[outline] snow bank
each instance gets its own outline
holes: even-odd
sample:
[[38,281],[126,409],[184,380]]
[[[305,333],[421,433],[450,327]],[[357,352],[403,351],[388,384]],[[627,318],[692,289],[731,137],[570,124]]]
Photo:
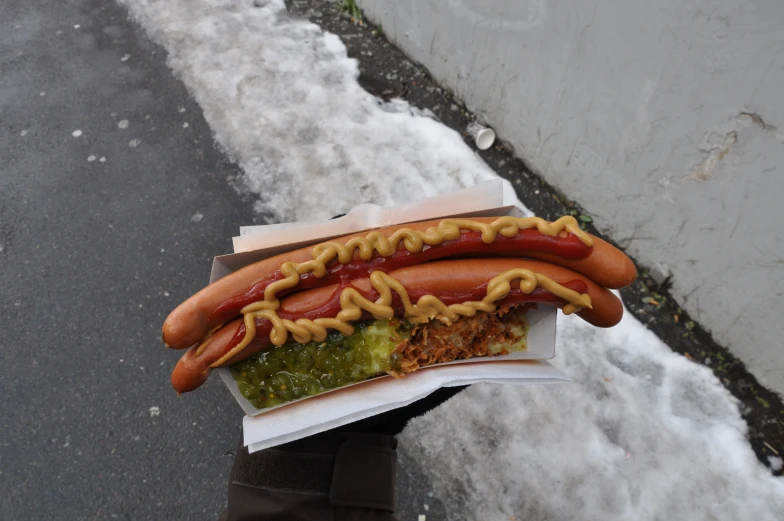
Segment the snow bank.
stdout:
[[308,22],[290,18],[279,1],[271,1],[263,8],[254,7],[252,0],[209,0],[187,1],[121,0],[134,16],[169,53],[168,63],[200,104],[218,142],[245,171],[244,187],[258,195],[257,210],[268,219],[284,221],[329,218],[369,199],[380,205],[393,205],[396,201],[437,195],[496,176],[469,148],[465,147],[459,135],[427,117],[415,117],[391,104],[383,107],[357,83],[358,67],[355,60],[347,58],[341,39]]
[[[781,520],[784,509],[784,480],[774,478],[756,459],[744,437],[746,429],[734,400],[709,371],[675,354],[630,315],[613,330],[593,330],[574,317],[560,320],[557,365],[575,379],[576,384],[535,389],[477,385],[427,416],[414,421],[401,440],[420,459],[452,519],[624,519],[727,519]],[[251,0],[121,0],[134,16],[169,53],[169,64],[201,105],[219,143],[245,170],[244,188],[258,195],[257,211],[274,220],[326,218],[364,201],[388,204],[459,188],[495,176],[454,132],[432,120],[389,106],[382,107],[357,85],[357,67],[338,38],[305,21],[290,19],[279,0],[257,9]]]
[[737,520],[773,521],[784,519],[784,482],[758,463],[745,438],[746,426],[739,414],[736,402],[708,369],[674,353],[628,313],[619,326],[609,330],[596,330],[581,321],[560,317],[556,365],[574,379],[576,384],[544,388],[521,388],[475,385],[423,418],[413,421],[400,440],[414,458],[422,461],[437,497],[445,498],[450,520],[509,519],[513,515],[520,520]]

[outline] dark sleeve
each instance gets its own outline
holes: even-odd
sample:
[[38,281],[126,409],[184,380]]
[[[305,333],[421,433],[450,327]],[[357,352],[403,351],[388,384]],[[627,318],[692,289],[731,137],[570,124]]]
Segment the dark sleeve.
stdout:
[[410,405],[287,444],[249,454],[242,444],[238,447],[229,481],[228,506],[220,521],[394,521],[397,434],[401,432],[411,418],[422,415],[449,399],[466,387],[442,388]]
[[250,454],[243,446],[238,447],[229,481],[228,496],[228,507],[221,517],[222,521],[394,521],[396,458],[396,438],[387,435],[328,431],[296,442]]

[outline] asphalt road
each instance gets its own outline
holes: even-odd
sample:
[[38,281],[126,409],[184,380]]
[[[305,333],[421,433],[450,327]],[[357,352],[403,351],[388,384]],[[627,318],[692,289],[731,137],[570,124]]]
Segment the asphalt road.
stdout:
[[0,268],[1,361],[0,404],[0,519],[214,519],[223,505],[232,451],[240,438],[242,412],[217,380],[199,392],[179,399],[169,385],[169,373],[178,355],[162,348],[159,326],[172,307],[208,282],[212,256],[228,251],[239,225],[253,221],[251,208],[226,181],[240,172],[217,150],[198,107],[166,67],[165,57],[113,2],[36,2],[5,0],[0,3]]
[[[0,519],[5,521],[39,519],[78,520],[107,519],[215,519],[225,504],[226,483],[234,449],[241,435],[241,411],[219,381],[210,381],[198,392],[178,398],[169,385],[169,374],[179,354],[165,350],[159,338],[162,321],[174,306],[207,283],[213,255],[230,252],[230,239],[241,225],[255,222],[251,202],[232,188],[232,179],[242,174],[216,147],[198,106],[165,64],[165,51],[155,46],[116,3],[90,0],[64,2],[0,1],[0,322],[3,334],[0,338]],[[428,521],[443,519],[444,509],[403,447],[398,478],[399,519],[415,518],[429,502]]]

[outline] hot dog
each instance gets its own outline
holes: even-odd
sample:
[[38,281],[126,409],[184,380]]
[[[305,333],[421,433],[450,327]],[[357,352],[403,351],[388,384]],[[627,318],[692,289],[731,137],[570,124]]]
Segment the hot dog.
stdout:
[[246,267],[208,286],[178,306],[164,322],[162,339],[169,348],[184,349],[202,341],[208,333],[237,317],[245,306],[265,298],[269,287],[288,278],[281,270],[288,263],[301,266],[318,258],[327,260],[320,266],[323,272],[302,270],[293,286],[279,288],[276,296],[332,285],[342,280],[364,278],[373,270],[391,271],[405,267],[447,258],[505,256],[538,259],[571,269],[606,287],[619,288],[630,284],[636,277],[636,270],[630,259],[622,252],[604,241],[581,230],[573,217],[565,217],[553,223],[536,218],[491,217],[466,219],[446,219],[401,225],[345,236],[321,245],[306,247],[261,261]]
[[[472,320],[487,322],[486,318],[477,319],[476,315],[489,315],[533,303],[565,307],[590,323],[599,327],[609,327],[618,323],[623,313],[622,304],[614,294],[584,275],[563,267],[540,261],[504,258],[445,260],[405,267],[386,273],[378,271],[369,276],[296,293],[283,298],[272,316],[254,316],[253,311],[246,313],[245,320],[234,320],[217,330],[203,343],[188,350],[179,361],[172,374],[172,386],[180,393],[193,390],[205,381],[213,367],[231,365],[292,338],[302,343],[312,340],[322,342],[328,331],[339,331],[348,337],[353,331],[353,324],[365,320],[398,318],[421,324],[442,321],[445,335],[453,328]],[[275,338],[274,320],[289,321],[291,325],[283,328],[284,339]],[[240,349],[235,348],[249,337],[248,324],[255,330],[246,345]]]

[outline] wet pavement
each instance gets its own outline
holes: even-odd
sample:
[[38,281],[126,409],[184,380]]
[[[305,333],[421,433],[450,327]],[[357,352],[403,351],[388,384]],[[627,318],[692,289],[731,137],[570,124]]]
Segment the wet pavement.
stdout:
[[252,207],[226,181],[241,173],[216,148],[199,108],[166,66],[164,53],[127,19],[125,11],[111,1],[35,2],[8,0],[0,4],[0,201],[0,315],[4,333],[0,341],[2,413],[0,417],[0,519],[213,519],[223,506],[232,452],[240,437],[242,413],[219,381],[212,381],[199,393],[178,398],[168,383],[177,355],[162,348],[159,326],[172,307],[208,282],[212,256],[227,252],[239,225],[253,222]]

